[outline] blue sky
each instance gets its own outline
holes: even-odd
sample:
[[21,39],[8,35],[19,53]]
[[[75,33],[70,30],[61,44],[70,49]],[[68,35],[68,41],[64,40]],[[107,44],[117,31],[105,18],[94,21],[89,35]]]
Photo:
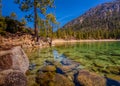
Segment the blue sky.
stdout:
[[[110,0],[55,0],[55,4],[56,8],[54,11],[55,14],[58,22],[60,22],[60,26],[62,26],[71,20],[77,17],[78,17],[84,13],[91,8],[96,6],[102,3],[112,1]],[[19,20],[24,17],[25,13],[21,12],[18,7],[19,6],[15,4],[14,5],[13,0],[2,0],[3,7],[2,10],[2,14],[3,16],[7,16],[10,15],[11,12],[15,12],[17,15],[17,17]],[[27,26],[32,27],[33,27],[33,23],[31,22],[30,24],[30,21],[27,25]]]

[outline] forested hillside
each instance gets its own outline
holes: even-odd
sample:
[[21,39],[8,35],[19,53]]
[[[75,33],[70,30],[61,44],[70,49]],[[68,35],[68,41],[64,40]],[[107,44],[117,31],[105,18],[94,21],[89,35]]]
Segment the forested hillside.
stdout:
[[[81,16],[73,20],[66,24],[63,28],[58,30],[57,33],[57,37],[61,38],[70,39],[72,38],[77,39],[119,39],[120,37],[120,0],[116,0],[109,2],[96,6],[98,7],[92,8],[91,9]],[[61,35],[62,33],[62,37]]]

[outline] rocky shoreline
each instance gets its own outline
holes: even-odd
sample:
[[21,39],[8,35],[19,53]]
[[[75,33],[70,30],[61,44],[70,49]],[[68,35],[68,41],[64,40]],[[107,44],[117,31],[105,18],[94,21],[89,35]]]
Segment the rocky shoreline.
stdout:
[[[36,42],[34,36],[33,36],[29,34],[22,34],[24,35],[16,34],[18,35],[14,35],[5,37],[0,35],[0,51],[3,50],[7,50],[13,47],[17,46],[21,46],[22,48],[26,48],[30,47],[34,48],[43,47],[48,47],[49,45],[48,40],[45,38],[40,38],[39,42]],[[58,39],[54,39],[52,42],[52,46],[57,45],[63,43],[69,43],[84,42],[96,42],[111,41],[120,41],[118,38],[118,40],[114,39],[107,39],[93,40],[95,39],[91,40],[68,40]]]
[[18,36],[20,35],[15,35],[8,37],[0,36],[0,51],[3,50],[7,50],[13,47],[17,46],[21,46],[22,48],[26,48],[30,47],[35,48],[41,47],[45,47],[49,45],[46,39],[42,38],[41,38],[39,42],[34,41],[37,39],[33,37],[35,36],[33,36],[28,34],[23,34],[25,35],[22,35]]

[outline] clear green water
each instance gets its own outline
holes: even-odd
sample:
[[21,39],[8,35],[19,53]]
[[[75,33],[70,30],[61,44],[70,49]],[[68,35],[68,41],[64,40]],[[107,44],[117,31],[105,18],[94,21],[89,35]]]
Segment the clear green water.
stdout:
[[30,59],[31,63],[33,63],[37,64],[36,70],[45,62],[43,61],[47,59],[51,59],[53,60],[52,50],[56,49],[58,52],[65,55],[69,58],[74,60],[78,62],[80,62],[80,64],[84,66],[84,68],[90,71],[95,72],[102,75],[106,76],[113,79],[120,80],[120,42],[89,42],[85,43],[84,42],[80,43],[67,43],[53,47],[52,49],[48,48],[31,50],[27,51],[27,53]]

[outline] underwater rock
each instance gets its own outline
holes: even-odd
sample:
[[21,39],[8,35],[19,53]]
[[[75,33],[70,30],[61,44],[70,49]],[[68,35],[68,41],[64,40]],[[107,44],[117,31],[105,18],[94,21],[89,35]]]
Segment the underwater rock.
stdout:
[[120,74],[120,66],[109,66],[105,68],[107,69],[105,70],[109,70],[110,72],[110,73],[114,74],[118,74],[116,75]]
[[55,67],[59,67],[63,65],[59,62],[57,61],[52,61],[46,60],[45,63],[45,65],[54,65]]
[[112,53],[109,55],[114,56],[120,56],[120,54]]
[[74,83],[69,80],[68,78],[61,74],[49,72],[44,72],[46,73],[39,73],[36,78],[36,82],[41,86],[74,86]]
[[32,63],[29,65],[29,70],[34,70],[36,66],[36,64]]
[[65,73],[75,70],[78,66],[75,64],[73,64],[68,66],[62,65],[64,66],[58,67],[58,68]]
[[98,62],[94,62],[93,65],[96,67],[103,68],[104,67],[103,63]]
[[106,82],[105,78],[102,77],[94,73],[92,73],[88,71],[84,70],[80,70],[78,73],[77,80],[78,83],[83,86],[106,86]]
[[56,71],[56,67],[52,65],[46,65],[48,66],[44,66],[38,71],[47,72],[55,72]]

